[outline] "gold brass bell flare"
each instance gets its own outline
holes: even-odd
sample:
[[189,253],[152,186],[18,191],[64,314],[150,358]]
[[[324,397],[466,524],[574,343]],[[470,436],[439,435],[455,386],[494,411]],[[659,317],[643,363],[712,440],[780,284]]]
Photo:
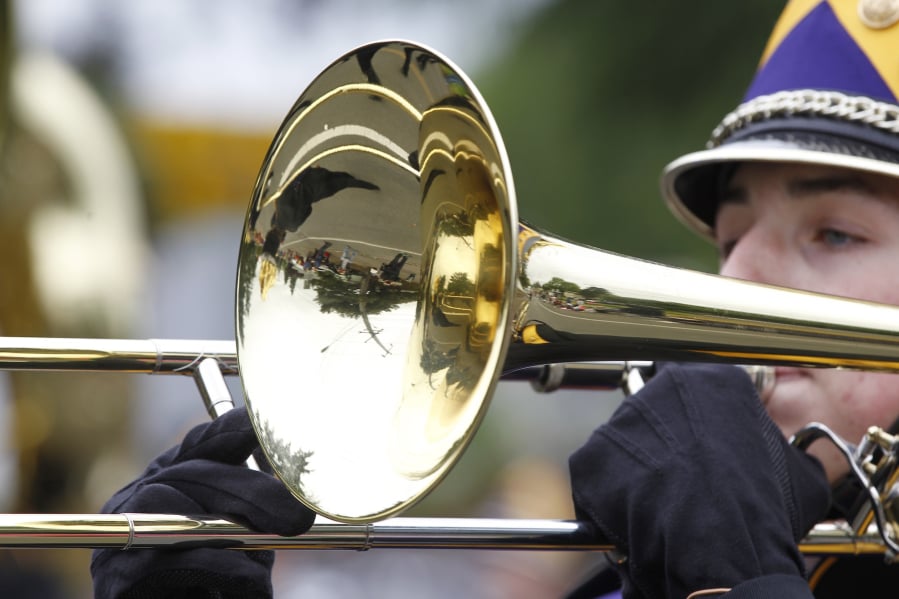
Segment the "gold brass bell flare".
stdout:
[[509,197],[511,181],[493,122],[473,86],[453,65],[429,50],[399,41],[363,47],[332,64],[302,95],[281,128],[261,170],[244,231],[238,282],[237,344],[244,384],[255,425],[276,470],[300,500],[328,518],[348,522],[374,521],[395,514],[418,500],[443,478],[472,437],[498,377],[508,329],[510,303],[505,291],[513,286],[515,217]]

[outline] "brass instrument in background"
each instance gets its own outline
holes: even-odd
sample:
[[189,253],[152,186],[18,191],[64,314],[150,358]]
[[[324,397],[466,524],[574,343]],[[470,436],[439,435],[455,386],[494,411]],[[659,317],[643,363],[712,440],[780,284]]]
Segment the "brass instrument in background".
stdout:
[[[393,518],[439,484],[473,437],[500,376],[554,364],[620,360],[673,360],[899,371],[899,308],[782,289],[659,265],[574,244],[546,234],[518,220],[508,159],[492,116],[468,77],[436,52],[408,42],[384,42],[361,47],[333,63],[300,96],[275,137],[261,169],[247,215],[237,268],[236,343],[5,339],[0,350],[0,367],[14,369],[91,369],[189,374],[196,378],[212,412],[231,403],[220,377],[239,369],[253,423],[272,467],[297,498],[322,516],[308,534],[291,539],[253,533],[226,521],[171,515],[11,515],[0,518],[3,543],[14,546],[147,547],[214,540],[216,546],[289,548],[449,547],[611,550],[579,522]],[[856,452],[841,445],[864,484],[871,487],[873,509],[854,522],[821,523],[801,547],[806,553],[893,553],[894,521],[886,499],[895,483],[895,441],[874,431]],[[613,377],[624,380],[633,368],[621,361]],[[806,432],[799,442],[830,433],[821,427]]]
[[[138,300],[144,291],[149,244],[145,196],[136,164],[115,113],[81,74],[52,53],[17,43],[16,2],[0,0],[0,299],[0,334],[41,337],[126,337],[134,335]],[[80,512],[93,509],[116,488],[108,484],[137,469],[140,463],[129,458],[135,441],[128,425],[138,400],[132,378],[89,373],[45,376],[36,372],[0,372],[0,511],[33,512]],[[69,589],[82,588],[87,570],[83,555],[73,552],[53,552],[37,555],[8,551],[0,570],[3,579],[40,580]]]
[[[131,335],[149,247],[144,201],[138,172],[120,126],[105,103],[79,73],[51,53],[17,49],[13,2],[0,0],[0,254],[3,264],[0,291],[0,331],[4,335],[117,337]],[[0,403],[3,432],[0,453],[16,466],[4,470],[2,500],[6,510],[81,510],[96,503],[87,480],[97,464],[116,464],[129,442],[124,424],[128,419],[133,394],[129,380],[119,377],[40,377],[18,372],[0,379],[0,398],[13,400]]]

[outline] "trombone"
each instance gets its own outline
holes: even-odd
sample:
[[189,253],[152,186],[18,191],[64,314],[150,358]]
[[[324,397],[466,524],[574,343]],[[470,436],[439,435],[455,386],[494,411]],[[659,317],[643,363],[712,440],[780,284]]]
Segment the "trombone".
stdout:
[[[221,376],[239,372],[251,420],[272,468],[297,499],[321,516],[309,533],[293,538],[261,535],[222,520],[170,515],[10,515],[0,518],[1,545],[145,548],[212,541],[219,547],[320,548],[425,547],[612,550],[581,522],[542,520],[409,519],[398,516],[439,484],[473,438],[499,379],[554,366],[626,359],[620,367],[601,368],[611,380],[629,381],[642,364],[658,360],[849,368],[899,372],[899,308],[783,289],[659,265],[568,242],[519,221],[508,160],[496,124],[476,88],[457,67],[434,51],[409,42],[387,41],[356,48],[325,69],[299,97],[276,134],[260,170],[246,216],[237,266],[235,342],[5,339],[0,350],[0,368],[92,369],[193,375],[212,416],[232,405]],[[857,451],[844,446],[866,487],[881,480],[871,494],[876,508],[851,522],[820,523],[800,547],[805,553],[894,553],[890,493],[896,477],[893,438],[874,430]],[[817,428],[798,442],[829,433]]]

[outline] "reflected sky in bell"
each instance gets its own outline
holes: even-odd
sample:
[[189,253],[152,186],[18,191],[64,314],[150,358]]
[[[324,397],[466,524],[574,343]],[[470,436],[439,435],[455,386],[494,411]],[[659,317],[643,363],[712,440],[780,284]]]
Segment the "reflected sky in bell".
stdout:
[[[252,285],[249,301],[251,306],[264,301],[266,310],[253,310],[254,317],[247,320],[241,359],[244,372],[284,373],[272,378],[254,377],[252,383],[254,397],[263,398],[255,405],[264,407],[264,418],[297,450],[299,442],[306,447],[346,448],[346,454],[338,451],[317,452],[309,457],[307,478],[314,479],[318,473],[344,472],[350,464],[353,472],[370,480],[361,482],[373,500],[380,492],[386,495],[381,501],[392,505],[398,492],[397,488],[382,484],[393,472],[384,469],[390,462],[389,456],[377,454],[376,448],[387,448],[394,412],[381,410],[382,404],[373,401],[370,411],[357,398],[386,393],[393,397],[402,397],[402,377],[385,375],[402,370],[406,358],[410,327],[415,311],[415,303],[400,304],[393,310],[368,317],[373,329],[367,330],[362,320],[320,311],[313,289],[306,290],[299,284],[293,293],[288,285],[276,283],[262,300],[259,285]],[[339,492],[333,497],[314,497],[338,510],[344,509]],[[327,401],[289,401],[292,396],[299,398],[310,393],[328,395]],[[342,380],[343,394],[330,394],[329,381]],[[355,450],[360,439],[366,439],[370,452],[361,454]],[[278,347],[273,346],[270,331],[278,331]],[[337,352],[343,360],[329,359],[328,352]],[[301,428],[302,435],[293,436],[291,432]],[[296,364],[299,355],[307,362]],[[377,333],[380,346],[371,336]],[[335,435],[344,437],[345,442],[335,439]],[[368,460],[359,468],[359,459]],[[317,352],[303,349],[322,348]],[[409,490],[399,490],[401,496]],[[288,346],[292,340],[297,347]],[[320,426],[309,423],[328,423]]]

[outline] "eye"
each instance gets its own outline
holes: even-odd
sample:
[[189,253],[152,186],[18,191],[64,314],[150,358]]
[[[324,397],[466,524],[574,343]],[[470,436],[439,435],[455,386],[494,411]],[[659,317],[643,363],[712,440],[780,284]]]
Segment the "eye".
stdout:
[[815,234],[815,240],[829,247],[838,248],[842,248],[853,244],[865,242],[862,238],[839,229],[831,228],[822,228]]

